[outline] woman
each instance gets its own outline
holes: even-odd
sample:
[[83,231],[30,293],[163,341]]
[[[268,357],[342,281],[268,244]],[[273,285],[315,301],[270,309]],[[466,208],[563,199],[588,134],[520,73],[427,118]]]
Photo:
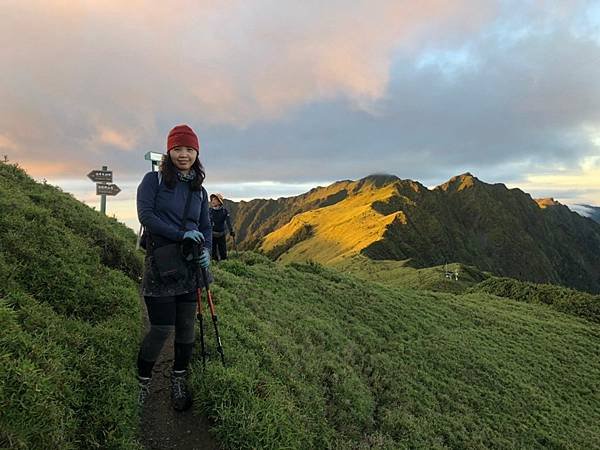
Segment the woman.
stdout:
[[[159,172],[150,172],[145,175],[137,190],[137,208],[139,221],[144,226],[148,237],[142,289],[151,326],[141,345],[138,356],[138,376],[140,384],[139,402],[142,406],[148,394],[153,367],[168,336],[175,330],[174,361],[171,382],[172,386],[171,395],[173,406],[176,410],[187,410],[191,405],[191,398],[186,381],[186,374],[193,350],[197,279],[198,269],[209,267],[212,236],[207,193],[202,184],[205,177],[204,169],[198,158],[199,150],[198,138],[192,129],[186,125],[178,125],[171,130],[167,139],[167,154],[163,158]],[[179,262],[181,271],[167,275],[161,268],[165,260],[164,251],[169,248],[183,249],[185,240],[186,245],[192,242],[200,247],[193,260]],[[167,264],[176,258],[168,258]],[[180,248],[171,244],[181,244]]]
[[213,230],[212,251],[213,258],[217,261],[227,259],[227,255],[226,236],[227,232],[225,229],[226,224],[231,238],[235,238],[235,233],[231,224],[229,212],[224,206],[224,199],[222,193],[210,194],[210,217]]

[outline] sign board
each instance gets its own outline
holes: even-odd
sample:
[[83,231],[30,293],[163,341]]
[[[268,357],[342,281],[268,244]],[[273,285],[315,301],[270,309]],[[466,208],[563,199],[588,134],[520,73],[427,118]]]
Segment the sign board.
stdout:
[[98,183],[96,186],[96,194],[99,195],[109,195],[114,196],[118,194],[121,190],[116,184],[110,184]]
[[113,179],[113,173],[112,171],[104,170],[94,170],[87,174],[87,175],[92,181],[96,182],[111,183]]
[[163,155],[163,154],[155,152],[151,152],[151,151],[145,154],[144,158],[147,160],[155,162],[159,162],[162,161]]

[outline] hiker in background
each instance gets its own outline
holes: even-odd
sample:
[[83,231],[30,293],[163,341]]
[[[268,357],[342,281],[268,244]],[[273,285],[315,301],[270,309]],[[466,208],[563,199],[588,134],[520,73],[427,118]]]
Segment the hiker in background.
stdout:
[[[137,190],[137,208],[139,221],[144,226],[148,237],[142,285],[142,290],[151,326],[140,347],[137,363],[140,386],[138,401],[142,406],[148,394],[153,367],[168,336],[174,331],[174,360],[171,381],[171,395],[173,407],[181,411],[190,408],[192,400],[186,380],[193,349],[196,306],[196,274],[199,268],[209,267],[212,236],[207,193],[203,185],[205,173],[199,158],[199,145],[197,136],[188,125],[180,125],[171,130],[167,139],[167,154],[163,157],[159,172],[150,172],[145,175]],[[197,258],[182,258],[182,250],[191,245],[200,246]]]
[[227,231],[224,229],[226,224],[230,235],[235,240],[235,233],[232,227],[228,210],[224,205],[224,197],[221,193],[210,194],[211,207],[210,208],[210,215],[213,232],[212,249],[213,258],[217,261],[227,259],[227,250],[226,239]]

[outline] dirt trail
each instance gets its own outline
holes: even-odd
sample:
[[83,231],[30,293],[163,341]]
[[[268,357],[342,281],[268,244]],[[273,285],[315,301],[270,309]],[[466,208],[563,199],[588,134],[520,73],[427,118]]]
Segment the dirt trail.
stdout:
[[[170,405],[170,376],[173,359],[173,333],[166,343],[154,368],[150,394],[144,406],[140,427],[140,441],[146,450],[170,450],[174,449],[187,450],[219,450],[218,444],[210,434],[208,420],[204,417],[194,415],[193,408],[185,412],[177,412]],[[144,313],[144,323],[146,331],[149,326],[146,309],[142,299],[142,306]]]

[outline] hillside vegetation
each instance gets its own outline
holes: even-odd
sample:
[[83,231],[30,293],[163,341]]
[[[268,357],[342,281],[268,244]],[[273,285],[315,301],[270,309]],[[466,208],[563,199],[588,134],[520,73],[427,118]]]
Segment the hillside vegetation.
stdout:
[[480,271],[476,268],[455,263],[420,269],[416,269],[410,266],[408,261],[380,260],[372,260],[362,255],[342,260],[332,266],[336,270],[350,274],[364,280],[380,283],[387,286],[460,294],[467,293],[482,293],[528,303],[547,305],[556,310],[600,324],[600,296],[556,285],[539,284],[502,277],[498,277]]
[[391,176],[375,175],[356,181],[342,181],[323,188],[316,188],[301,196],[271,200],[254,200],[250,202],[229,203],[242,248],[259,250],[283,262],[311,260],[326,264],[337,264],[342,260],[361,254],[373,260],[410,261],[411,267],[420,268],[438,266],[451,261],[502,276],[537,282],[559,284],[595,293],[600,293],[600,225],[571,211],[564,205],[549,199],[537,201],[518,189],[509,189],[501,184],[487,184],[468,174],[462,174],[433,189],[429,189],[416,182]]
[[138,419],[135,393],[137,387],[133,367],[141,325],[138,285],[142,261],[134,249],[135,234],[114,219],[106,218],[54,187],[37,183],[15,166],[0,163],[0,447],[20,449],[139,449],[136,439]]
[[[375,202],[386,202],[396,194],[393,184],[382,187],[368,186],[341,201],[327,207],[323,207],[296,215],[291,221],[266,236],[259,248],[269,256],[276,256],[273,251],[280,244],[288,249],[279,255],[279,261],[288,262],[300,259],[331,263],[360,253],[376,242],[382,240],[387,228],[395,221],[407,221],[404,215],[401,211],[386,215],[378,213],[371,205]],[[298,239],[297,230],[308,226],[312,232],[304,234],[303,239]]]
[[219,263],[215,271],[216,284],[213,289],[221,322],[221,330],[228,366],[223,368],[215,355],[202,374],[198,360],[194,366],[193,383],[196,394],[196,406],[215,420],[215,432],[225,448],[305,449],[310,448],[368,449],[596,448],[600,442],[600,332],[599,326],[553,310],[545,305],[534,305],[480,293],[460,295],[387,287],[337,272],[314,263],[281,265],[253,253],[243,253],[240,258]]
[[345,199],[349,194],[349,189],[355,184],[349,180],[335,183],[327,187],[317,187],[304,194],[294,197],[265,200],[261,199],[256,199],[249,201],[234,202],[226,200],[226,206],[232,214],[238,239],[244,247],[253,249],[257,248],[264,236],[284,225],[293,218],[296,214],[335,204]]
[[485,293],[534,304],[546,304],[559,311],[581,317],[600,324],[600,296],[574,290],[559,286],[518,281],[513,279],[492,277],[480,283],[469,288],[469,292]]
[[[472,287],[491,276],[491,274],[482,272],[476,268],[456,263],[451,263],[439,266],[418,269],[411,266],[410,261],[382,260],[374,260],[360,254],[349,258],[341,260],[331,265],[334,269],[353,275],[361,279],[381,283],[388,286],[453,293],[463,293]],[[455,272],[458,279],[455,279]]]
[[[213,419],[215,434],[225,449],[364,449],[597,448],[600,440],[600,332],[597,320],[597,297],[526,284],[513,284],[464,265],[450,265],[461,270],[459,282],[439,282],[440,268],[418,269],[399,261],[374,261],[361,254],[339,261],[338,271],[313,263],[281,264],[249,251],[214,266],[214,293],[227,364],[224,368],[216,356],[211,328],[207,326],[207,342],[213,353],[204,372],[196,354],[191,377],[197,410]],[[20,449],[139,449],[134,361],[142,327],[138,293],[142,259],[134,250],[135,236],[126,226],[104,217],[53,186],[36,183],[17,167],[0,164],[0,447]],[[299,241],[317,230],[301,226],[295,237]]]

